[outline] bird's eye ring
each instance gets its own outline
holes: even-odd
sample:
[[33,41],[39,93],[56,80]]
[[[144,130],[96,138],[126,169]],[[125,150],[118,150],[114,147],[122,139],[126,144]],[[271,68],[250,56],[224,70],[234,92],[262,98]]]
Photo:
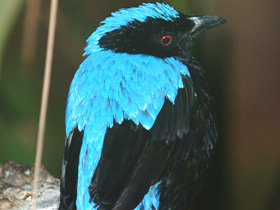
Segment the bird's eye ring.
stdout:
[[161,44],[165,46],[169,45],[171,43],[172,39],[173,38],[169,35],[165,35],[167,36],[163,36],[161,39]]

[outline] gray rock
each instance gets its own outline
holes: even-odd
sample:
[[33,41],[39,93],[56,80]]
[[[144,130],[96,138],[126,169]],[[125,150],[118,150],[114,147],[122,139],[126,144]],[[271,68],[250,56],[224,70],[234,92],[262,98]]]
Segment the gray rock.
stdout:
[[[31,210],[31,204],[33,179],[34,165],[24,165],[16,163],[12,161],[7,161],[0,164],[0,210]],[[59,205],[59,194],[60,196],[59,187],[60,181],[52,176],[46,171],[44,167],[41,167],[37,203],[36,210],[57,210]]]

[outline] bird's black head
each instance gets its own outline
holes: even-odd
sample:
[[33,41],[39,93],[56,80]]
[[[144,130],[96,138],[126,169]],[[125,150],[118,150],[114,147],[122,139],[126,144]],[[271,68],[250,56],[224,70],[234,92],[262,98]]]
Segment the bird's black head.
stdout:
[[225,20],[216,16],[190,16],[179,13],[178,17],[168,20],[160,18],[148,17],[142,22],[136,19],[133,21],[117,29],[108,32],[99,39],[99,46],[104,49],[132,54],[144,54],[151,55],[162,58],[169,57],[176,57],[185,58],[189,53],[189,41],[196,35],[205,30],[216,26],[226,22]]

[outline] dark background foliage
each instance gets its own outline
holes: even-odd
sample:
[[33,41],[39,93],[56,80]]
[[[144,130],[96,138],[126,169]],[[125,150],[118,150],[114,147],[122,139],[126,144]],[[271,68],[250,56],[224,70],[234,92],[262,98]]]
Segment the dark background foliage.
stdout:
[[[218,115],[220,137],[213,166],[206,184],[193,204],[193,210],[280,210],[280,69],[280,54],[279,1],[273,0],[238,0],[234,1],[222,0],[170,0],[169,3],[181,12],[193,14],[209,14],[221,16],[228,20],[227,24],[206,32],[193,42],[192,51],[206,69],[209,82],[216,100],[215,104]],[[32,0],[1,0],[0,5],[0,161],[7,160],[14,160],[21,163],[34,163],[44,64],[50,1]],[[58,178],[60,175],[61,163],[63,152],[65,135],[64,122],[64,113],[68,89],[72,78],[82,59],[83,49],[86,45],[85,41],[103,19],[118,8],[131,6],[143,1],[131,0],[82,0],[78,1],[68,0],[59,2],[58,19],[48,113],[43,162],[47,169]]]

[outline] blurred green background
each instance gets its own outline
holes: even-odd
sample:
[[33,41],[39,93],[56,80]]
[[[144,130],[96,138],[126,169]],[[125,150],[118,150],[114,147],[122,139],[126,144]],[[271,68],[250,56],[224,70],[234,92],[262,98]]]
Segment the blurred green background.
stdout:
[[[275,0],[237,0],[233,1],[223,0],[170,0],[169,3],[181,12],[199,15],[205,14],[218,15],[228,20],[227,24],[203,33],[195,40],[192,51],[206,69],[209,82],[216,100],[216,108],[218,115],[220,138],[213,166],[205,186],[194,202],[192,210],[280,210],[280,59],[280,29],[279,25],[280,17],[280,2]],[[9,160],[14,160],[21,163],[34,163],[43,74],[44,66],[50,1],[34,0],[0,0],[0,161]],[[103,19],[118,8],[131,6],[143,1],[137,0],[78,0],[59,1],[58,19],[53,66],[43,160],[43,164],[54,176],[59,177],[64,146],[65,135],[64,124],[64,114],[68,88],[75,71],[83,60],[83,49],[86,45],[85,41]]]

